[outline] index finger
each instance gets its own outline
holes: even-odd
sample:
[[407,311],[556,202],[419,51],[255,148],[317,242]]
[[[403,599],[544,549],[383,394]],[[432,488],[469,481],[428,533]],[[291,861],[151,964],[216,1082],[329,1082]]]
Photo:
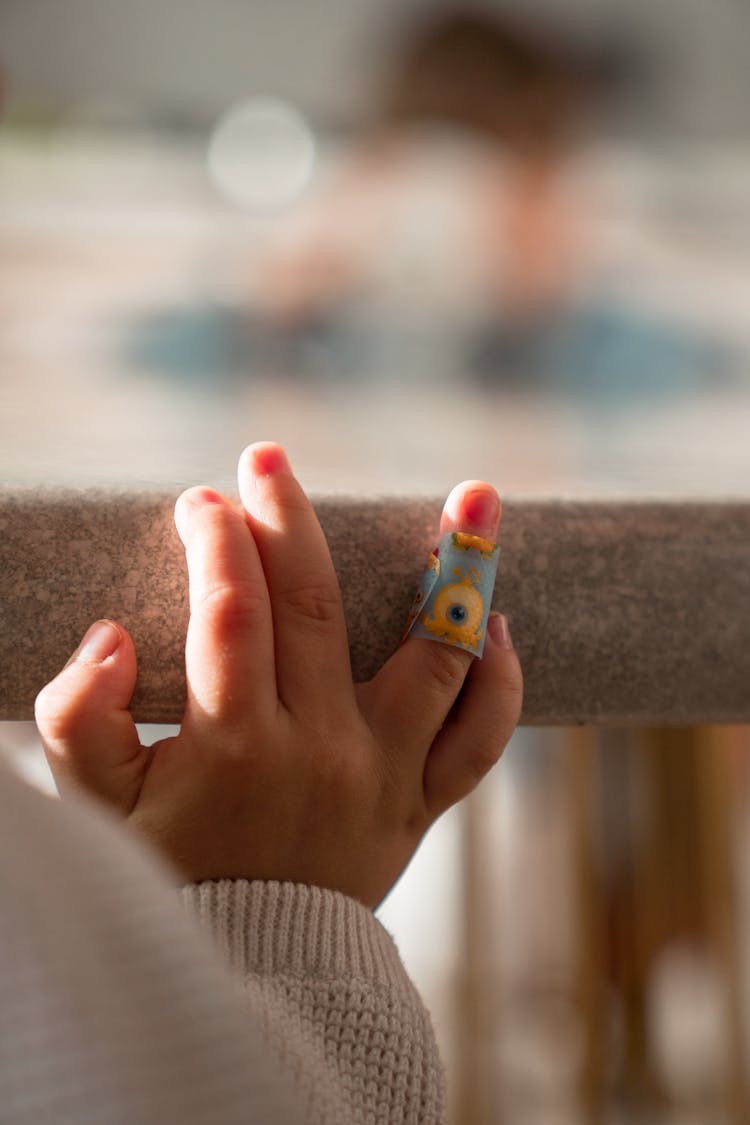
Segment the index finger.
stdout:
[[271,713],[277,702],[273,655],[273,634],[269,596],[257,548],[242,516],[224,497],[210,489],[194,488],[180,495],[175,508],[175,523],[186,550],[189,577],[190,617],[186,645],[186,667],[188,686],[187,721],[240,722],[249,711]]

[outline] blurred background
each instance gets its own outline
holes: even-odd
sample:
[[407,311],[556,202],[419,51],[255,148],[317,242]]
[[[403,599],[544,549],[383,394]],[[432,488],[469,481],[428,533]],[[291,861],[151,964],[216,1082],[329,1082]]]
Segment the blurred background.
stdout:
[[[747,498],[750,493],[750,10],[742,0],[500,0],[475,3],[275,0],[0,0],[0,478],[5,485],[168,487],[204,482],[232,489],[236,455],[251,440],[280,440],[310,492],[440,496],[464,478],[489,478],[505,496]],[[382,912],[432,1010],[448,1068],[454,1124],[582,1122],[731,1123],[747,1121],[750,1044],[747,730],[707,729],[672,731],[521,730],[492,780],[434,831]],[[32,726],[5,724],[0,745],[37,784],[50,786]]]

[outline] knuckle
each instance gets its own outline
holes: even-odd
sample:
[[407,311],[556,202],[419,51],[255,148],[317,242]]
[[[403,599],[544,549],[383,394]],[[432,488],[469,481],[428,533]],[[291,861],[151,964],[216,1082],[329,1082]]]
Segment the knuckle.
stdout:
[[465,679],[471,657],[463,651],[442,643],[431,641],[425,642],[425,660],[427,664],[427,672],[440,687],[457,694],[461,688]]
[[35,720],[38,726],[48,729],[51,723],[56,716],[57,710],[51,688],[47,684],[37,695],[34,704],[34,714]]
[[265,611],[265,599],[261,591],[246,582],[227,582],[208,587],[202,591],[198,599],[197,609],[206,618],[222,625],[253,626]]
[[289,612],[299,619],[322,628],[327,629],[339,622],[341,613],[341,603],[338,589],[329,583],[321,582],[309,584],[285,591],[283,600]]
[[64,741],[75,738],[84,727],[87,719],[87,699],[65,690],[55,682],[43,688],[36,698],[34,708],[36,722],[43,736],[52,741]]
[[484,738],[473,742],[469,751],[466,764],[472,789],[486,776],[497,763],[501,757],[505,747],[505,741],[498,736],[497,732],[488,732]]

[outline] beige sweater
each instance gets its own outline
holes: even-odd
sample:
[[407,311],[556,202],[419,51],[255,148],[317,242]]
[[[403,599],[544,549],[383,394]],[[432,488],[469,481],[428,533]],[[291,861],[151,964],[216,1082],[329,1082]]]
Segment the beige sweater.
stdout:
[[366,908],[344,896],[314,887],[229,880],[183,887],[179,904],[174,875],[96,805],[44,797],[0,765],[0,1121],[5,1125],[255,1125],[294,1125],[298,1122],[424,1124],[444,1121],[442,1072],[429,1019],[388,935]]

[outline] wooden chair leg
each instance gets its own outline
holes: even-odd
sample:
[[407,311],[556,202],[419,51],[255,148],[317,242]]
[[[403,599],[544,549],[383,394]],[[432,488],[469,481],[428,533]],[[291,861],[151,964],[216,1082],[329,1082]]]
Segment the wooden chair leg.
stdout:
[[565,750],[566,788],[572,827],[572,856],[577,904],[579,956],[575,988],[577,1004],[582,1017],[585,1033],[585,1062],[581,1078],[580,1101],[586,1125],[602,1125],[606,1111],[607,1029],[607,995],[604,956],[604,920],[600,860],[601,850],[599,819],[601,791],[599,735],[591,728],[582,728],[568,733]]
[[744,1060],[745,1051],[743,1010],[742,967],[739,932],[737,869],[737,848],[739,844],[739,819],[742,809],[741,763],[736,754],[737,741],[743,735],[735,730],[713,727],[696,730],[700,809],[701,851],[704,861],[701,881],[708,937],[720,967],[726,1001],[727,1049],[723,1108],[727,1119],[734,1125],[744,1125],[750,1118],[750,1106]]
[[497,1041],[497,1026],[500,1016],[500,1005],[494,984],[491,928],[488,911],[493,885],[493,878],[484,841],[484,821],[488,813],[485,794],[479,789],[462,805],[461,906],[460,910],[461,930],[460,946],[462,959],[458,977],[456,1035],[456,1119],[463,1125],[496,1125],[494,1078],[495,1072],[489,1053]]

